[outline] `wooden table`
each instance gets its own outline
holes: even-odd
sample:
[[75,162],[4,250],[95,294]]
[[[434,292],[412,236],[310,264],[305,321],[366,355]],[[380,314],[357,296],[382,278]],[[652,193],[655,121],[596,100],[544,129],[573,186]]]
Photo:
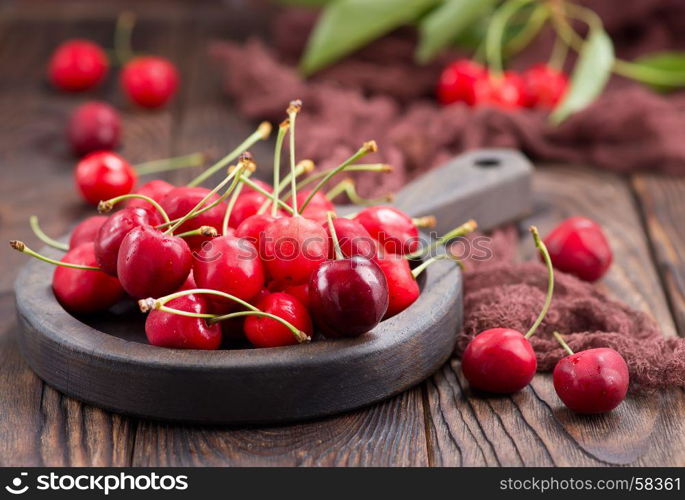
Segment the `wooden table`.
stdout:
[[[608,416],[577,417],[564,410],[556,396],[549,376],[537,376],[529,388],[511,397],[484,399],[470,397],[455,359],[424,384],[379,405],[332,418],[292,426],[257,428],[207,428],[151,422],[112,414],[65,397],[41,382],[22,360],[17,347],[12,285],[18,269],[27,258],[4,247],[0,280],[0,312],[6,323],[0,331],[0,466],[299,465],[467,465],[685,465],[685,396],[681,389],[632,398]],[[84,97],[56,94],[44,81],[45,62],[58,41],[75,36],[91,38],[109,47],[113,32],[113,20],[126,1],[113,6],[86,0],[66,2],[32,0],[0,3],[0,241],[15,238],[34,241],[28,226],[28,215],[37,213],[48,234],[62,235],[86,211],[75,195],[72,178],[73,159],[67,152],[63,135],[65,116]],[[544,166],[535,175],[535,213],[521,228],[534,221],[544,232],[565,215],[590,215],[605,227],[615,250],[615,264],[599,287],[619,299],[654,316],[667,336],[685,332],[685,229],[685,180],[641,174],[627,178],[581,166]],[[130,1],[141,17],[133,42],[139,48],[171,57],[181,65],[184,86],[174,106],[159,112],[142,112],[126,107],[113,78],[91,97],[107,98],[123,110],[125,136],[123,155],[135,162],[212,147],[225,152],[251,129],[221,96],[217,78],[206,57],[206,41],[215,37],[241,37],[260,22],[262,12],[244,9],[246,1],[202,2]],[[521,253],[530,256],[532,249],[525,238]],[[267,159],[267,149],[256,150]]]

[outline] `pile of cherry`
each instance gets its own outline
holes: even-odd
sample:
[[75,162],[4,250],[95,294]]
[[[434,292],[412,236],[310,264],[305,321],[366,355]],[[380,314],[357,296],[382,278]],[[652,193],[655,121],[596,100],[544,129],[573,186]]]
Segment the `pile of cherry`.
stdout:
[[493,74],[480,64],[470,59],[459,59],[445,67],[439,78],[436,94],[440,104],[447,105],[460,102],[473,107],[487,105],[509,110],[528,108],[553,109],[565,95],[569,84],[565,73],[546,64],[536,64],[520,74],[513,71],[506,71],[500,75]]

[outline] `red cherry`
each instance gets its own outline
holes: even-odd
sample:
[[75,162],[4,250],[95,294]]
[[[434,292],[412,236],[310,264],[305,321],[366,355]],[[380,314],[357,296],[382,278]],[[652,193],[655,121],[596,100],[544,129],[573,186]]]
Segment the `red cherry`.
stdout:
[[[268,317],[248,316],[244,323],[244,332],[249,342],[256,347],[277,347],[298,344],[297,340],[291,331],[281,323]],[[295,327],[310,337],[312,333],[312,326],[311,319],[307,310],[297,299],[285,293],[279,292],[267,295],[255,306],[261,311],[275,315],[289,322]]]
[[474,87],[477,105],[488,105],[505,110],[515,110],[526,106],[524,85],[522,79],[518,74],[511,72],[505,72],[502,78],[490,76],[481,79],[477,81]]
[[[327,220],[327,214],[329,211],[335,213],[335,207],[331,201],[327,198],[323,192],[317,191],[314,195],[311,200],[300,215],[320,223],[325,223]],[[297,193],[296,198],[299,207],[303,205],[311,191],[303,191]]]
[[[170,219],[174,220],[184,216],[189,212],[202,200],[210,193],[210,190],[202,187],[187,187],[176,187],[169,191],[159,203],[167,213]],[[226,203],[222,202],[211,209],[183,223],[175,232],[180,233],[191,231],[202,226],[209,226],[214,228],[220,230],[222,226],[224,214],[227,207]],[[196,235],[186,239],[189,246],[193,249],[199,249],[205,241],[211,241],[212,237]],[[221,197],[217,194],[213,194],[206,204],[210,204]]]
[[124,66],[121,76],[121,84],[124,91],[131,101],[143,107],[150,108],[157,108],[165,105],[174,95],[178,87],[179,77],[176,67],[169,61],[161,57],[151,56],[134,58]]
[[[160,204],[162,200],[175,186],[163,180],[155,179],[144,184],[135,190],[135,193],[149,197]],[[156,209],[148,202],[142,199],[136,198],[132,198],[127,200],[126,201],[126,207],[133,207],[142,208],[151,212],[157,213]]]
[[233,207],[229,220],[229,226],[235,228],[239,227],[241,223],[251,216],[256,215],[261,207],[267,199],[267,197],[260,193],[253,191],[244,192],[239,195]]
[[567,76],[561,71],[559,71],[543,63],[533,66],[524,72],[522,76],[524,81],[525,99],[527,106],[551,109],[555,107],[565,95],[569,84]]
[[[378,255],[378,249],[375,240],[371,237],[369,233],[360,223],[354,220],[341,217],[333,219],[333,224],[342,254],[346,257],[359,256],[372,260]],[[323,226],[329,237],[329,259],[335,259],[335,249],[332,241],[330,232],[327,223]]]
[[472,387],[492,393],[507,394],[517,392],[528,385],[536,372],[537,364],[535,354],[529,341],[519,332],[511,329],[501,328],[495,328],[480,333],[469,343],[463,355],[462,362],[462,368],[464,375]]
[[75,39],[67,41],[58,46],[51,58],[48,68],[48,77],[52,84],[60,90],[69,91],[80,91],[89,89],[101,83],[105,77],[108,70],[108,59],[101,47],[91,41]]
[[[69,312],[83,314],[93,313],[105,310],[114,305],[124,296],[124,292],[118,280],[100,271],[85,270],[63,267],[56,267],[53,277],[52,286],[55,296],[60,304]],[[61,260],[61,262],[93,267],[97,267],[93,242],[88,242],[70,249]]]
[[[219,348],[222,338],[222,330],[220,324],[209,325],[204,318],[189,317],[158,310],[152,310],[146,319],[145,328],[146,335],[150,344],[161,347],[184,349],[194,349],[213,350]],[[171,308],[194,313],[209,313],[209,302],[201,295],[190,294],[169,301],[166,305]]]
[[[151,224],[150,212],[139,208],[124,208],[108,217],[106,221],[102,224],[94,241],[95,247],[95,255],[99,266],[108,274],[113,276],[117,276],[117,261],[121,243],[129,232],[136,227],[147,226]],[[155,218],[153,222],[158,222]]]
[[[262,291],[265,281],[263,265],[255,248],[248,240],[230,236],[224,236],[214,239],[201,250],[196,253],[193,263],[193,274],[199,287],[216,290],[232,295],[246,301],[250,300]],[[228,302],[229,300],[213,295],[212,302]]]
[[353,218],[364,227],[372,237],[376,239],[385,252],[403,255],[413,253],[419,249],[419,235],[417,227],[409,216],[402,211],[393,207],[381,205],[364,208]]
[[118,154],[107,151],[101,151],[90,154],[78,162],[75,172],[75,179],[77,187],[83,198],[90,204],[97,205],[99,201],[130,193],[135,185],[137,177],[136,173],[132,166]]
[[464,102],[470,106],[475,105],[474,83],[486,75],[485,69],[479,64],[473,61],[466,59],[462,59],[454,62],[447,66],[443,71],[439,79],[437,89],[437,96],[440,103],[446,105],[458,102]]
[[96,216],[92,216],[85,219],[75,227],[71,234],[69,242],[69,248],[75,248],[84,243],[90,243],[94,242],[103,224],[108,220],[109,216],[100,215]]
[[375,261],[381,269],[388,283],[389,301],[388,307],[384,320],[401,312],[406,309],[417,300],[420,294],[420,290],[417,281],[412,274],[408,259],[395,254],[387,254],[380,257],[376,257]]
[[255,214],[243,220],[235,231],[235,236],[246,239],[251,242],[261,255],[263,255],[262,246],[262,237],[270,225],[273,224],[276,219],[277,218],[265,213],[263,214]]
[[99,150],[113,150],[119,145],[121,129],[121,123],[119,115],[116,110],[106,103],[97,101],[92,101],[83,104],[76,108],[70,118],[67,129],[67,136],[73,152],[79,156]]
[[268,273],[274,280],[285,281],[291,284],[302,284],[308,282],[312,272],[328,257],[328,240],[326,232],[319,224],[303,217],[285,217],[276,220],[272,225],[267,228],[263,236],[263,248],[264,258]]
[[583,280],[592,282],[598,280],[606,273],[612,262],[612,252],[606,237],[599,225],[590,219],[583,217],[572,217],[567,219],[554,228],[544,240],[555,268],[574,275]]
[[191,269],[193,259],[190,249],[185,241],[181,238],[163,233],[149,226],[138,226],[127,233],[120,246],[117,263],[117,274],[122,286],[126,292],[134,298],[141,299],[151,297],[160,297],[178,290],[181,285],[185,282]]

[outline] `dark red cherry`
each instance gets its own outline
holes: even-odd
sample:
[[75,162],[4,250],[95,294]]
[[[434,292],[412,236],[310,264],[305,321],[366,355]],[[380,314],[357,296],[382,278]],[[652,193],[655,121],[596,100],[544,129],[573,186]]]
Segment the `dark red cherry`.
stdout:
[[98,101],[89,101],[76,108],[70,118],[67,129],[67,136],[73,152],[79,156],[96,151],[105,150],[112,150],[119,146],[121,131],[121,122],[118,112],[107,103]]
[[364,227],[372,237],[376,239],[385,252],[404,255],[418,251],[420,242],[418,230],[412,219],[404,212],[393,207],[381,205],[364,208],[353,218]]
[[559,103],[566,93],[569,84],[567,76],[561,71],[555,69],[543,63],[532,66],[522,74],[524,85],[526,106],[548,109],[552,109]]
[[391,317],[401,312],[406,309],[417,300],[420,294],[419,286],[411,271],[409,262],[405,257],[394,254],[386,254],[376,258],[375,261],[381,269],[386,279],[388,285],[389,303],[384,319]]
[[[52,284],[53,291],[57,300],[67,311],[78,314],[88,314],[103,311],[114,305],[124,296],[124,292],[118,280],[101,271],[85,270],[63,267],[55,267]],[[94,252],[94,246],[92,242],[87,242],[70,249],[62,258],[61,262],[85,266],[98,267]]]
[[[376,241],[371,237],[369,233],[359,222],[342,217],[332,219],[333,224],[342,254],[346,257],[359,256],[372,260],[377,256],[378,252]],[[328,226],[327,221],[324,226],[329,236],[329,259],[335,259],[335,251]]]
[[[129,232],[136,227],[147,226],[152,223],[150,212],[139,208],[125,208],[112,214],[101,226],[95,239],[95,254],[99,266],[108,274],[113,276],[117,276],[117,261],[121,243]],[[158,222],[155,218],[154,223]]]
[[[231,236],[223,236],[214,239],[195,254],[193,264],[193,274],[199,287],[216,290],[232,295],[246,301],[253,299],[264,288],[265,280],[263,265],[256,249],[248,240]],[[228,302],[233,304],[236,302],[216,296],[212,296],[212,302]]]
[[490,76],[481,79],[477,81],[474,87],[477,105],[487,105],[505,110],[517,110],[526,105],[526,101],[524,85],[522,78],[518,74],[511,72],[505,72],[502,77]]
[[96,86],[102,82],[107,73],[109,64],[108,59],[103,49],[96,44],[87,40],[75,39],[66,41],[57,47],[50,60],[48,68],[48,77],[51,83],[60,90],[69,91],[83,91]]
[[125,65],[121,74],[121,85],[126,95],[133,103],[146,108],[158,108],[164,106],[176,93],[179,83],[179,75],[175,66],[169,60],[156,56],[136,57]]
[[[163,180],[156,179],[148,182],[142,185],[134,191],[135,193],[149,197],[160,204],[163,199],[175,186]],[[145,209],[152,212],[156,212],[156,209],[148,202],[142,199],[136,198],[131,198],[125,201],[127,207],[136,207]]]
[[[160,204],[167,213],[170,219],[174,220],[184,216],[194,208],[211,191],[202,187],[187,187],[176,187],[169,191],[161,201]],[[221,229],[226,208],[226,202],[221,202],[216,206],[209,210],[183,223],[175,232],[180,233],[191,231],[202,226],[209,226],[219,230]],[[205,241],[211,241],[212,237],[196,235],[186,239],[189,246],[193,249],[199,249]],[[206,204],[210,204],[219,198],[219,194],[213,194]]]
[[[244,326],[245,336],[254,347],[277,347],[297,344],[298,341],[290,330],[281,323],[268,317],[249,316],[245,319]],[[259,310],[279,317],[287,321],[308,336],[312,335],[312,326],[311,319],[307,310],[296,298],[281,292],[266,295],[256,306]]]
[[122,286],[127,293],[134,298],[139,299],[151,297],[157,298],[177,291],[187,278],[192,266],[193,259],[190,249],[185,241],[181,238],[163,233],[150,226],[140,226],[131,230],[122,241],[117,260],[117,274]]
[[382,319],[388,309],[388,285],[383,273],[376,263],[363,257],[355,256],[350,258],[329,261],[321,263],[312,276],[309,283],[310,308],[316,325],[329,338],[347,337],[356,337],[373,329]]
[[[148,315],[145,325],[146,336],[150,344],[161,347],[184,349],[194,349],[213,350],[219,348],[222,338],[222,330],[220,324],[209,325],[204,318],[189,317],[170,313],[160,310],[153,310]],[[169,301],[166,306],[178,310],[195,313],[211,313],[209,303],[203,295],[189,294]]]
[[71,234],[69,242],[69,247],[74,248],[84,243],[93,243],[97,236],[102,225],[108,220],[108,216],[100,215],[96,216],[92,216],[85,219],[75,227]]
[[529,384],[535,374],[537,367],[535,354],[530,343],[523,334],[515,330],[504,328],[494,328],[480,333],[469,343],[463,355],[462,362],[462,368],[464,375],[472,387],[487,392],[502,394],[508,394],[520,391]]
[[629,374],[627,365],[623,357],[615,350],[608,348],[594,348],[569,355],[558,362],[553,373],[554,387],[559,397],[568,408],[578,413],[589,414],[605,413],[614,409],[625,399],[629,384]]
[[437,96],[440,103],[446,105],[458,102],[463,102],[470,106],[475,104],[474,84],[478,80],[486,76],[486,71],[481,65],[471,60],[465,59],[461,59],[452,63],[445,68],[440,76],[437,87]]
[[325,230],[317,223],[303,217],[284,217],[277,220],[266,229],[263,238],[263,247],[264,259],[269,276],[276,280],[296,284],[307,283],[312,273],[328,256],[328,238]]
[[565,220],[552,230],[544,240],[555,268],[561,271],[572,274],[583,280],[592,282],[601,278],[608,270],[612,262],[612,252],[607,239],[599,225],[590,219],[583,217],[572,217]]
[[136,172],[128,162],[118,154],[108,151],[99,151],[90,154],[78,162],[75,171],[75,179],[77,187],[84,200],[91,204],[96,205],[103,200],[107,200],[122,195],[128,194],[132,191],[137,179]]

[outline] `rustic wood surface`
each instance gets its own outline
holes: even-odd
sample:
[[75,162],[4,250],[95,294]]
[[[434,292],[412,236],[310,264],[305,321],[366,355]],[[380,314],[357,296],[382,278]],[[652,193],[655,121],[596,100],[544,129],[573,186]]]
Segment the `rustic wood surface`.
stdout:
[[[182,426],[117,416],[68,398],[42,383],[27,366],[18,352],[12,283],[26,258],[4,247],[0,277],[0,310],[6,323],[0,329],[0,465],[416,465],[685,465],[685,396],[681,389],[629,399],[619,410],[605,417],[578,417],[567,412],[556,397],[549,376],[538,376],[530,387],[513,397],[475,398],[470,395],[454,359],[426,383],[376,406],[342,415],[297,425],[245,428]],[[245,1],[146,1],[110,2],[26,0],[0,2],[0,232],[0,241],[15,238],[33,241],[27,223],[28,215],[37,214],[49,234],[62,234],[85,212],[74,194],[71,175],[73,164],[62,137],[65,116],[84,96],[64,96],[53,91],[44,83],[44,64],[56,42],[78,35],[109,44],[114,18],[123,5],[135,6],[141,24],[135,35],[135,46],[173,58],[179,63],[185,83],[179,99],[164,112],[144,113],[126,107],[113,80],[90,96],[109,99],[123,110],[125,136],[123,153],[134,162],[209,147],[223,151],[250,130],[221,95],[205,53],[206,45],[213,37],[240,37],[263,22],[262,12],[244,10]],[[569,213],[593,216],[606,228],[614,247],[616,263],[599,286],[616,298],[653,314],[667,335],[685,334],[685,235],[681,219],[685,211],[685,181],[642,174],[627,179],[586,167],[540,167],[534,179],[534,213],[522,226],[534,220],[543,232]],[[521,257],[533,254],[526,238],[521,245]],[[173,174],[178,181],[192,175],[187,172]]]

